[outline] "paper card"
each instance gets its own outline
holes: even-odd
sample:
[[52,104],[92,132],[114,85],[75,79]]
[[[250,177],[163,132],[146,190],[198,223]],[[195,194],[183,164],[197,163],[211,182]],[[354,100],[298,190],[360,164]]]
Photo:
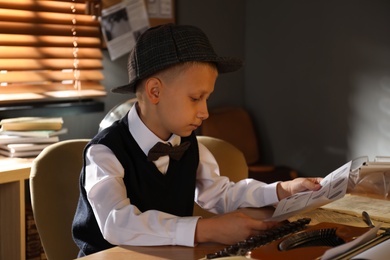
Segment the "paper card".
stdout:
[[322,188],[317,191],[307,191],[298,193],[281,200],[278,204],[272,217],[267,220],[274,221],[280,221],[285,220],[294,215],[302,213],[319,207],[341,198],[345,196],[347,190],[348,184],[349,174],[351,166],[351,161],[350,161],[326,176],[321,182]]

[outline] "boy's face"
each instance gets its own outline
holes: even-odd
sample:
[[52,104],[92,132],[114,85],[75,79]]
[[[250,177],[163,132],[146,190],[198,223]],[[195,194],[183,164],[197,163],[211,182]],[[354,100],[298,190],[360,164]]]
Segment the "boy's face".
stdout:
[[159,92],[159,99],[156,104],[156,115],[155,119],[157,124],[153,124],[155,127],[151,130],[163,140],[167,140],[173,133],[183,137],[188,136],[201,125],[203,120],[207,119],[209,115],[207,105],[207,101],[209,97],[214,90],[214,86],[218,75],[217,69],[208,64],[199,63],[188,67],[175,75],[171,75],[168,79],[160,79],[161,85]]

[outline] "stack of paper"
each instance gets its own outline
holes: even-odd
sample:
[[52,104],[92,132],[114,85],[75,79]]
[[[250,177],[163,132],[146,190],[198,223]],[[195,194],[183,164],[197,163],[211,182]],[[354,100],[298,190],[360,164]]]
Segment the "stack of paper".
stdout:
[[46,147],[59,141],[59,135],[67,133],[67,129],[62,127],[63,125],[63,121],[61,117],[21,117],[17,118],[4,119],[0,121],[0,154],[9,157],[32,157],[36,156]]

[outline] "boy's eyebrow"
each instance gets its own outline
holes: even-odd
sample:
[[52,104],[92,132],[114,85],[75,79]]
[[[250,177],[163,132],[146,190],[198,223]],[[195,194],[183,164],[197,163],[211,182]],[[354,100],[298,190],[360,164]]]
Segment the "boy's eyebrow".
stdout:
[[191,91],[190,94],[197,95],[211,95],[214,91],[214,90],[210,92],[205,90],[196,90],[198,91],[194,90],[196,91]]

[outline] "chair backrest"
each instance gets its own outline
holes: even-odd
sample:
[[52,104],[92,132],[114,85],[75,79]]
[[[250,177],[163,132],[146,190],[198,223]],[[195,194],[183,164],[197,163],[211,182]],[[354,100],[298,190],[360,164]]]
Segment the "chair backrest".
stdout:
[[99,132],[108,127],[112,125],[112,123],[124,117],[131,108],[137,101],[137,98],[131,98],[122,103],[116,105],[111,109],[108,112],[100,123],[99,126]]
[[30,192],[34,217],[44,250],[49,260],[67,260],[76,258],[79,250],[72,238],[71,227],[79,196],[79,178],[82,165],[82,156],[83,150],[89,140],[87,139],[77,139],[73,140],[61,141],[51,145],[42,151],[33,162],[30,175]]
[[223,107],[210,111],[209,118],[202,123],[201,131],[201,135],[214,137],[225,140],[232,144],[243,152],[248,165],[258,162],[260,158],[260,152],[259,152],[257,136],[252,119],[247,111],[240,107]]
[[[216,138],[207,136],[197,136],[198,141],[204,145],[208,148],[215,158],[219,166],[220,172],[221,175],[229,177],[230,181],[237,182],[248,177],[248,167],[244,156],[242,152],[237,148],[233,145],[228,142],[221,139]],[[198,216],[207,217],[215,215],[204,210],[197,205],[195,205],[194,210],[194,215]]]

